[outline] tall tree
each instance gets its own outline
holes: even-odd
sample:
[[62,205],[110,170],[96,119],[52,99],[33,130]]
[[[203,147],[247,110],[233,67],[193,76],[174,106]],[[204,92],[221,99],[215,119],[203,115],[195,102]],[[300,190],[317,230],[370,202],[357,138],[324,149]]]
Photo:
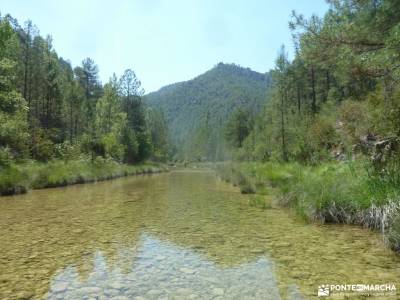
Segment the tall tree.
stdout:
[[124,154],[124,147],[120,142],[123,130],[126,125],[126,114],[122,111],[121,100],[118,94],[118,87],[115,74],[104,87],[104,94],[98,101],[96,105],[95,126],[95,130],[96,140],[99,141],[104,148],[105,155],[121,160]]
[[132,69],[127,69],[119,80],[119,89],[122,99],[123,105],[123,109],[127,116],[127,126],[124,132],[124,139],[127,149],[125,157],[125,161],[132,163],[133,162],[141,161],[148,158],[152,151],[152,147],[146,121],[145,107],[144,107],[141,96],[145,93],[141,87],[141,83]]
[[239,148],[243,146],[244,141],[250,133],[253,127],[252,117],[249,111],[244,110],[239,107],[233,114],[227,124],[225,131],[225,135],[228,141],[235,147]]
[[288,73],[288,67],[289,63],[287,57],[284,46],[282,46],[280,52],[276,61],[276,66],[274,74],[273,72],[273,77],[275,81],[276,87],[276,95],[279,99],[279,104],[280,124],[281,146],[282,158],[283,162],[288,160],[286,128],[286,124],[288,99],[288,87],[287,83]]
[[102,92],[101,84],[99,80],[98,73],[98,67],[95,63],[91,58],[87,58],[82,61],[82,67],[76,67],[74,71],[77,79],[79,83],[83,89],[85,94],[85,109],[87,114],[85,127],[90,130],[93,130],[92,124],[94,119],[96,105],[97,99],[101,96]]

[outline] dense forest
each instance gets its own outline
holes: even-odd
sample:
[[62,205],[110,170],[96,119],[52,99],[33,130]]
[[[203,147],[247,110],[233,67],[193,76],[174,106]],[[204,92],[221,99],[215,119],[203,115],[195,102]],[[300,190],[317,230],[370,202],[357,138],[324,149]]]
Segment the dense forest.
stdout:
[[231,149],[224,138],[226,123],[237,109],[243,110],[250,117],[254,117],[262,107],[266,100],[268,89],[271,85],[271,78],[268,73],[263,74],[232,64],[219,63],[215,67],[203,74],[189,81],[173,84],[162,88],[158,91],[145,96],[145,102],[151,107],[161,109],[164,113],[170,132],[171,158],[175,160],[197,160],[219,161],[229,158]]
[[293,60],[289,62],[284,46],[281,50],[276,62],[276,67],[272,72],[274,86],[269,103],[255,127],[251,137],[243,144],[248,159],[264,159],[273,158],[285,161],[292,160],[306,161],[312,163],[335,156],[342,158],[362,152],[366,152],[371,142],[380,141],[392,149],[397,142],[399,131],[399,55],[399,32],[400,4],[396,1],[329,1],[332,7],[323,18],[313,17],[308,20],[294,12],[290,25],[296,46],[296,54]]
[[152,156],[162,159],[165,155],[166,137],[157,136],[154,132],[165,133],[159,126],[164,126],[160,113],[154,110],[147,110],[142,103],[141,98],[144,92],[141,88],[141,84],[133,71],[129,69],[119,78],[114,74],[104,86],[99,80],[97,64],[90,58],[83,59],[81,66],[73,68],[69,62],[58,56],[52,45],[51,37],[42,38],[37,29],[29,20],[23,28],[11,16],[6,16],[1,19],[1,90],[2,105],[1,112],[3,119],[0,138],[2,163],[10,159],[21,159],[29,157],[37,160],[46,161],[58,156],[66,155],[75,151],[89,154],[93,156],[111,157],[117,160],[130,163],[142,161]]
[[91,58],[84,59],[81,65],[73,68],[69,62],[58,55],[52,45],[51,36],[42,37],[36,27],[29,20],[22,26],[8,14],[0,18],[0,166],[4,177],[10,175],[7,180],[2,178],[2,191],[11,192],[5,182],[15,180],[14,164],[25,164],[30,161],[45,162],[57,160],[67,161],[78,160],[103,162],[108,161],[131,164],[141,163],[149,159],[156,161],[164,161],[167,156],[167,128],[161,112],[155,108],[149,109],[142,103],[143,89],[133,70],[127,69],[119,79],[114,73],[104,86],[99,80],[98,67]]

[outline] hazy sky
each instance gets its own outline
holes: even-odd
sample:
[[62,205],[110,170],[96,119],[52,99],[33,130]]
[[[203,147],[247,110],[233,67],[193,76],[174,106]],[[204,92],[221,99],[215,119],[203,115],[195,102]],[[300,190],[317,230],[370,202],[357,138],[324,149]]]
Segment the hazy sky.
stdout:
[[127,68],[133,68],[147,92],[153,91],[167,84],[190,79],[206,71],[219,62],[235,63],[263,73],[272,68],[281,44],[285,44],[289,51],[293,48],[288,22],[293,9],[308,16],[314,13],[322,16],[328,7],[324,0],[117,0],[111,1],[89,0],[0,0],[0,11],[2,15],[8,13],[17,18],[20,24],[30,18],[43,35],[51,34],[53,38],[53,44],[58,54],[76,66],[86,57],[92,57],[99,66],[101,80],[105,83],[114,71],[118,76]]

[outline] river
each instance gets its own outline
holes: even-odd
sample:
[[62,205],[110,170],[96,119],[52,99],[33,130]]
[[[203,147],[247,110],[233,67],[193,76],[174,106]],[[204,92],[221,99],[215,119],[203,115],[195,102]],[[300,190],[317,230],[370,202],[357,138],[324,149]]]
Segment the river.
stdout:
[[[265,209],[253,204],[256,196],[240,194],[237,188],[219,180],[213,171],[186,170],[153,175],[132,177],[91,184],[32,191],[27,194],[0,198],[0,299],[233,299],[305,299],[316,298],[318,286],[325,284],[395,284],[400,290],[400,258],[385,247],[379,234],[353,226],[306,224],[287,210],[268,205]],[[338,293],[336,299],[346,297]]]

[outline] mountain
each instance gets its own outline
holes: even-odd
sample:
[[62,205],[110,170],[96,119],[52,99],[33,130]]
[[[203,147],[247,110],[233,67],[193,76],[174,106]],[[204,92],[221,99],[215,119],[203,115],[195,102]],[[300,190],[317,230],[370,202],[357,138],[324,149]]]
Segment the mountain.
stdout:
[[145,96],[145,102],[151,107],[156,107],[162,110],[169,126],[171,143],[178,149],[176,154],[178,159],[194,159],[205,158],[209,160],[221,159],[224,155],[225,149],[223,134],[223,129],[231,114],[238,108],[243,108],[253,113],[258,111],[267,99],[267,93],[271,85],[271,79],[269,73],[263,74],[232,64],[219,63],[215,67],[194,79],[165,86],[156,92],[150,93]]

